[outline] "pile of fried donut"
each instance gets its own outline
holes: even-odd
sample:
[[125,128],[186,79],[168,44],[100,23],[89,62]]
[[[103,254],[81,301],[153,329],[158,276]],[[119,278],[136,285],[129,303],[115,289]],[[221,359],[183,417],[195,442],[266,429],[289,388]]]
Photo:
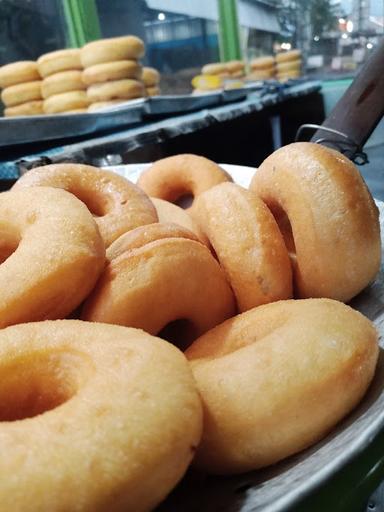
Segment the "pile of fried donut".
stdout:
[[[0,193],[0,285],[0,446],[0,498],[3,510],[39,512],[69,510],[142,512],[153,510],[179,482],[191,464],[205,473],[232,474],[263,468],[307,448],[327,435],[363,398],[374,376],[379,350],[377,332],[370,321],[345,303],[370,284],[380,269],[381,246],[378,210],[358,170],[347,158],[333,150],[310,143],[295,143],[277,150],[261,164],[248,190],[232,182],[230,176],[215,163],[197,155],[179,155],[159,160],[141,174],[137,185],[114,173],[83,164],[54,164],[32,169],[22,176],[10,191]],[[191,204],[186,210],[179,206],[188,196]]]

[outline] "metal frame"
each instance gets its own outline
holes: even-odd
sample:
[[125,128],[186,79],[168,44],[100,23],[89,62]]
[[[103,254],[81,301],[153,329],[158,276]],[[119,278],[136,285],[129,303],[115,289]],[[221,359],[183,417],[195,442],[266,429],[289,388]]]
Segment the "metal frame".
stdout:
[[219,22],[219,36],[220,58],[223,62],[231,60],[241,59],[242,55],[239,33],[239,26],[237,12],[237,0],[218,0]]
[[62,0],[63,9],[68,29],[68,46],[73,47],[80,47],[90,41],[101,38],[101,33],[97,9],[96,0],[89,0],[85,1],[79,0]]

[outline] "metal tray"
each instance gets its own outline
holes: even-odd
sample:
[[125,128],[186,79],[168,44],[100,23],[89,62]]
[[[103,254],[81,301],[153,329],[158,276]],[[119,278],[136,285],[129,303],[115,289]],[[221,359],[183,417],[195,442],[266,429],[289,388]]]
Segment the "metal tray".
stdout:
[[23,116],[11,118],[0,118],[0,148],[22,144],[54,140],[62,140],[128,125],[137,123],[141,121],[143,116],[143,106],[146,100],[144,99],[139,99],[105,110],[88,113],[29,116]]
[[[351,305],[373,321],[379,333],[381,350],[375,377],[365,397],[356,409],[346,418],[324,439],[312,447],[272,467],[246,474],[229,477],[212,477],[190,471],[158,509],[158,512],[172,512],[176,510],[186,512],[281,512],[302,510],[299,503],[326,486],[337,475],[346,471],[372,448],[379,435],[384,433],[384,272],[383,265],[374,283],[369,286],[352,301]],[[247,187],[255,169],[222,164],[236,182]],[[137,165],[121,166],[111,169],[135,182],[148,163]],[[382,461],[384,454],[384,444],[375,450],[376,463],[383,472]],[[377,201],[380,211],[381,230],[384,235],[384,203]],[[338,510],[335,506],[331,509],[319,508],[318,510]],[[365,478],[367,474],[360,474],[359,481]],[[304,510],[315,510],[312,506]],[[353,486],[348,492],[354,492]]]
[[148,98],[144,106],[144,114],[148,116],[179,114],[190,112],[219,105],[222,101],[223,97],[221,92],[215,92],[215,93],[196,95],[180,95],[156,96]]

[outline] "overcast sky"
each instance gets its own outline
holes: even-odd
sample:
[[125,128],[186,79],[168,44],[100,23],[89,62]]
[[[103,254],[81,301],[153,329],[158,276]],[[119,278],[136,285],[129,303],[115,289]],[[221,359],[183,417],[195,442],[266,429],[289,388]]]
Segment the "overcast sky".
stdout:
[[[371,6],[371,15],[378,16],[383,16],[384,14],[384,1],[382,0],[370,0]],[[351,12],[353,1],[354,0],[341,0],[341,4],[342,4],[347,14]]]

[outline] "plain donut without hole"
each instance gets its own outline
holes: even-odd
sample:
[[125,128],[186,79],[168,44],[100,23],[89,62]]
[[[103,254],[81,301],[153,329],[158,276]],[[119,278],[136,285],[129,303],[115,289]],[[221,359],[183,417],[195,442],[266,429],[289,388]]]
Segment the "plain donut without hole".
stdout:
[[193,456],[201,435],[201,404],[186,358],[172,345],[134,329],[69,320],[60,320],[18,325],[0,331],[0,439],[2,450],[0,461],[0,498],[2,510],[17,512],[68,511],[97,512],[150,512],[160,503],[183,476]]
[[235,317],[208,332],[192,344],[186,353],[191,365],[203,403],[204,417],[203,437],[196,456],[196,465],[205,471],[220,474],[240,473],[270,465],[304,449],[321,439],[356,406],[364,395],[373,377],[378,356],[377,334],[372,323],[360,313],[337,301],[326,299],[307,299],[282,301],[260,306]]
[[95,167],[79,164],[53,164],[32,169],[17,181],[13,188],[47,186],[62,188],[72,193],[86,204],[92,213],[96,215],[95,219],[103,239],[107,247],[117,238],[125,232],[144,224],[149,224],[158,221],[155,208],[149,199],[140,189],[124,178],[112,172],[102,170]]

